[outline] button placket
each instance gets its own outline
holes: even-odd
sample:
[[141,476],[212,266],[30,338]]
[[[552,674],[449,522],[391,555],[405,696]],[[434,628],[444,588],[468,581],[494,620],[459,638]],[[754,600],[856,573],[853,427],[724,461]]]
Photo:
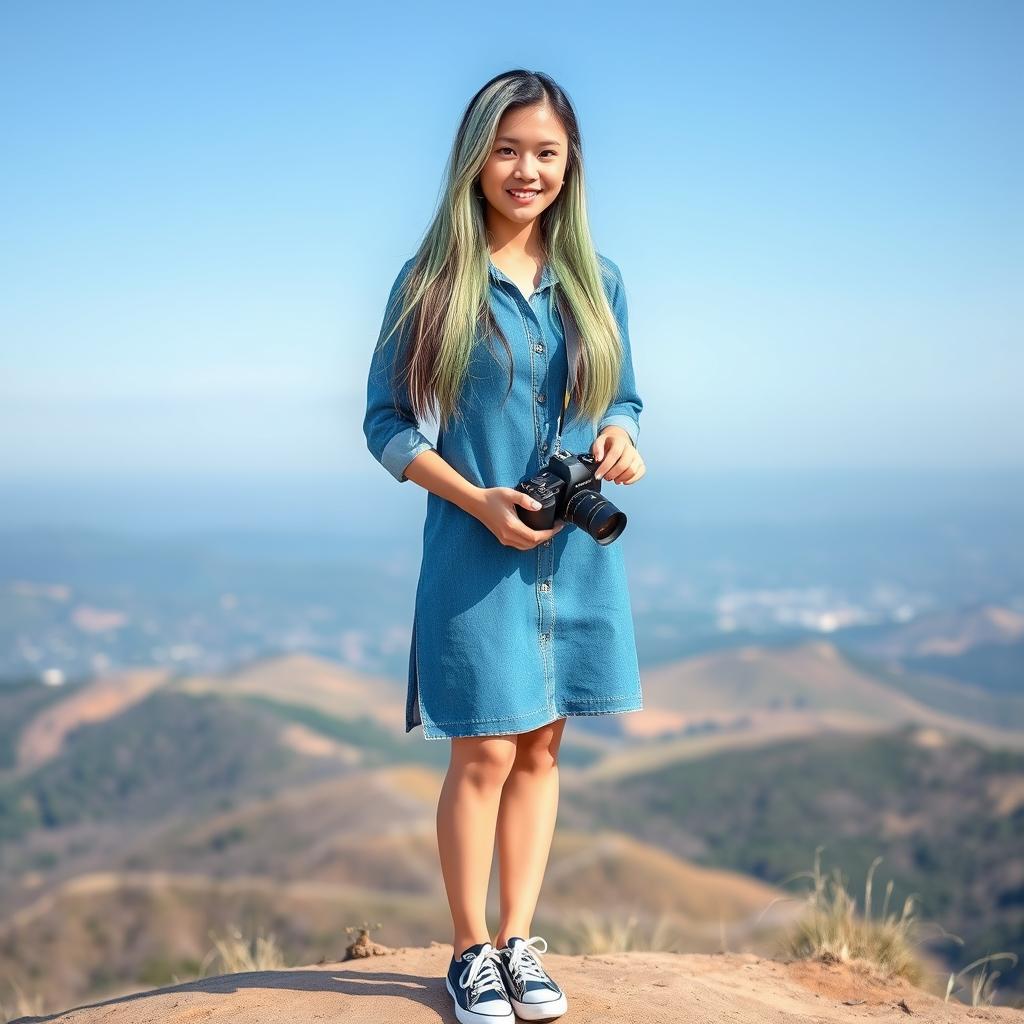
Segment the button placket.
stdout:
[[552,641],[556,614],[553,587],[553,550],[549,541],[538,547],[538,567],[540,575],[539,588],[541,592],[540,600],[544,613],[541,617],[538,640],[547,679],[549,701],[554,702],[554,653]]
[[[543,458],[549,447],[546,437],[548,423],[540,411],[545,407],[547,395],[541,388],[547,379],[549,369],[546,358],[538,363],[534,356],[545,356],[546,348],[543,339],[543,330],[531,300],[539,294],[538,289],[526,301],[517,287],[510,282],[512,295],[521,318],[531,352],[531,390],[535,397],[534,407],[534,422],[538,448]],[[553,549],[550,539],[537,546],[538,644],[544,671],[549,703],[554,708],[554,671],[553,632],[555,617],[555,605],[553,589]],[[509,281],[507,277],[501,275],[504,280]]]
[[[532,299],[541,292],[536,290],[525,304],[529,317],[524,314],[522,294],[512,281],[512,294],[521,318],[531,352],[531,391],[535,396],[534,410],[535,408],[534,422],[539,454],[543,460],[548,448],[546,437],[548,424],[546,419],[542,419],[538,409],[546,404],[546,391],[540,390],[548,373],[548,367],[545,359],[539,367],[534,358],[534,354],[543,355],[546,350],[542,337],[542,328],[536,312],[532,306]],[[502,275],[503,280],[510,281],[506,276]]]
[[[536,395],[539,387],[538,374],[538,369],[533,355],[534,345],[533,341],[534,337],[530,324],[523,312],[521,294],[516,287],[513,296],[531,352],[530,361],[531,383],[531,394]],[[538,404],[535,400],[534,405],[534,420],[535,438],[539,445],[543,436],[543,431]],[[532,308],[526,303],[531,318],[537,325],[537,330],[540,331],[540,325]]]

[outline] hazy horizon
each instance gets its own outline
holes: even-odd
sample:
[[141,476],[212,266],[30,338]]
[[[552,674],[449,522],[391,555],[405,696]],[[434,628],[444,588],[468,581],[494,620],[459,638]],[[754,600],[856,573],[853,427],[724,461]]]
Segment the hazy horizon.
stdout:
[[[102,529],[144,534],[229,529],[280,531],[288,533],[335,532],[364,536],[401,532],[404,536],[419,536],[428,492],[412,481],[398,483],[372,462],[370,471],[352,474],[142,478],[132,475],[0,480],[0,531],[47,526]],[[633,518],[633,532],[659,532],[674,526],[824,522],[873,522],[894,527],[906,521],[934,522],[948,517],[1001,524],[1007,528],[1024,520],[1024,469],[975,467],[955,470],[883,469],[703,470],[651,476],[630,487],[604,485],[601,492]]]

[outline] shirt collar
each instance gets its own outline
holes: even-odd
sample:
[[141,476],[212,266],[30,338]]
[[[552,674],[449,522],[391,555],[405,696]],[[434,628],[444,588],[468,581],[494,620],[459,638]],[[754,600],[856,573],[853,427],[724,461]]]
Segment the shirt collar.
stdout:
[[[534,294],[553,284],[558,283],[558,278],[550,262],[546,262],[542,270],[541,279],[535,290]],[[502,280],[514,284],[509,277],[494,264],[492,260],[488,256],[488,264],[490,276],[496,280]]]

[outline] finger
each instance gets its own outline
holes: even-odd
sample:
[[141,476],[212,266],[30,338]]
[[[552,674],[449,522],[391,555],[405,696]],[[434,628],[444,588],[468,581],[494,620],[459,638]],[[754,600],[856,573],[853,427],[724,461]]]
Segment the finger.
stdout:
[[620,484],[631,482],[642,468],[642,460],[636,453],[628,453],[629,457],[625,466],[620,468],[614,480],[615,484]]
[[502,543],[506,546],[525,551],[529,549],[534,545],[528,536],[517,530],[510,527],[503,535]]
[[516,504],[529,509],[536,510],[541,507],[541,503],[537,501],[524,492],[516,490],[512,488],[505,488],[508,498]]
[[619,450],[616,457],[609,456],[609,465],[604,469],[603,474],[596,474],[603,477],[603,478],[614,482],[618,476],[622,474],[628,468],[632,458],[631,454],[623,448]]
[[564,520],[559,520],[552,528],[544,530],[533,530],[521,523],[513,529],[515,545],[522,550],[529,550],[549,540],[563,529],[566,524]]
[[618,460],[625,448],[624,444],[621,440],[610,438],[601,438],[605,442],[603,457],[595,467],[595,476],[599,479],[604,478],[609,470]]
[[544,530],[531,530],[527,527],[527,532],[530,538],[532,546],[546,541],[550,539],[563,529],[566,524],[564,520],[558,520],[552,528]]
[[546,543],[556,534],[560,532],[560,528],[558,529],[553,529],[550,531],[541,531],[537,533],[537,541],[531,546],[535,547],[541,544]]
[[538,542],[546,539],[553,534],[554,530],[533,530],[512,513],[505,525],[505,535],[507,543],[525,550],[535,546]]
[[624,482],[631,483],[636,483],[647,471],[647,467],[643,460],[638,456],[636,462],[633,464],[633,468],[630,472],[630,478]]

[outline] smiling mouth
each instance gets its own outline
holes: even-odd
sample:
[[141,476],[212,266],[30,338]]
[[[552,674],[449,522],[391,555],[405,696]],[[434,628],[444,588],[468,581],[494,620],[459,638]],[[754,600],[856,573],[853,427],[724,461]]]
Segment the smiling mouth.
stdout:
[[525,203],[531,201],[535,196],[539,195],[541,190],[532,189],[524,190],[505,189],[507,193],[513,196],[517,201]]

